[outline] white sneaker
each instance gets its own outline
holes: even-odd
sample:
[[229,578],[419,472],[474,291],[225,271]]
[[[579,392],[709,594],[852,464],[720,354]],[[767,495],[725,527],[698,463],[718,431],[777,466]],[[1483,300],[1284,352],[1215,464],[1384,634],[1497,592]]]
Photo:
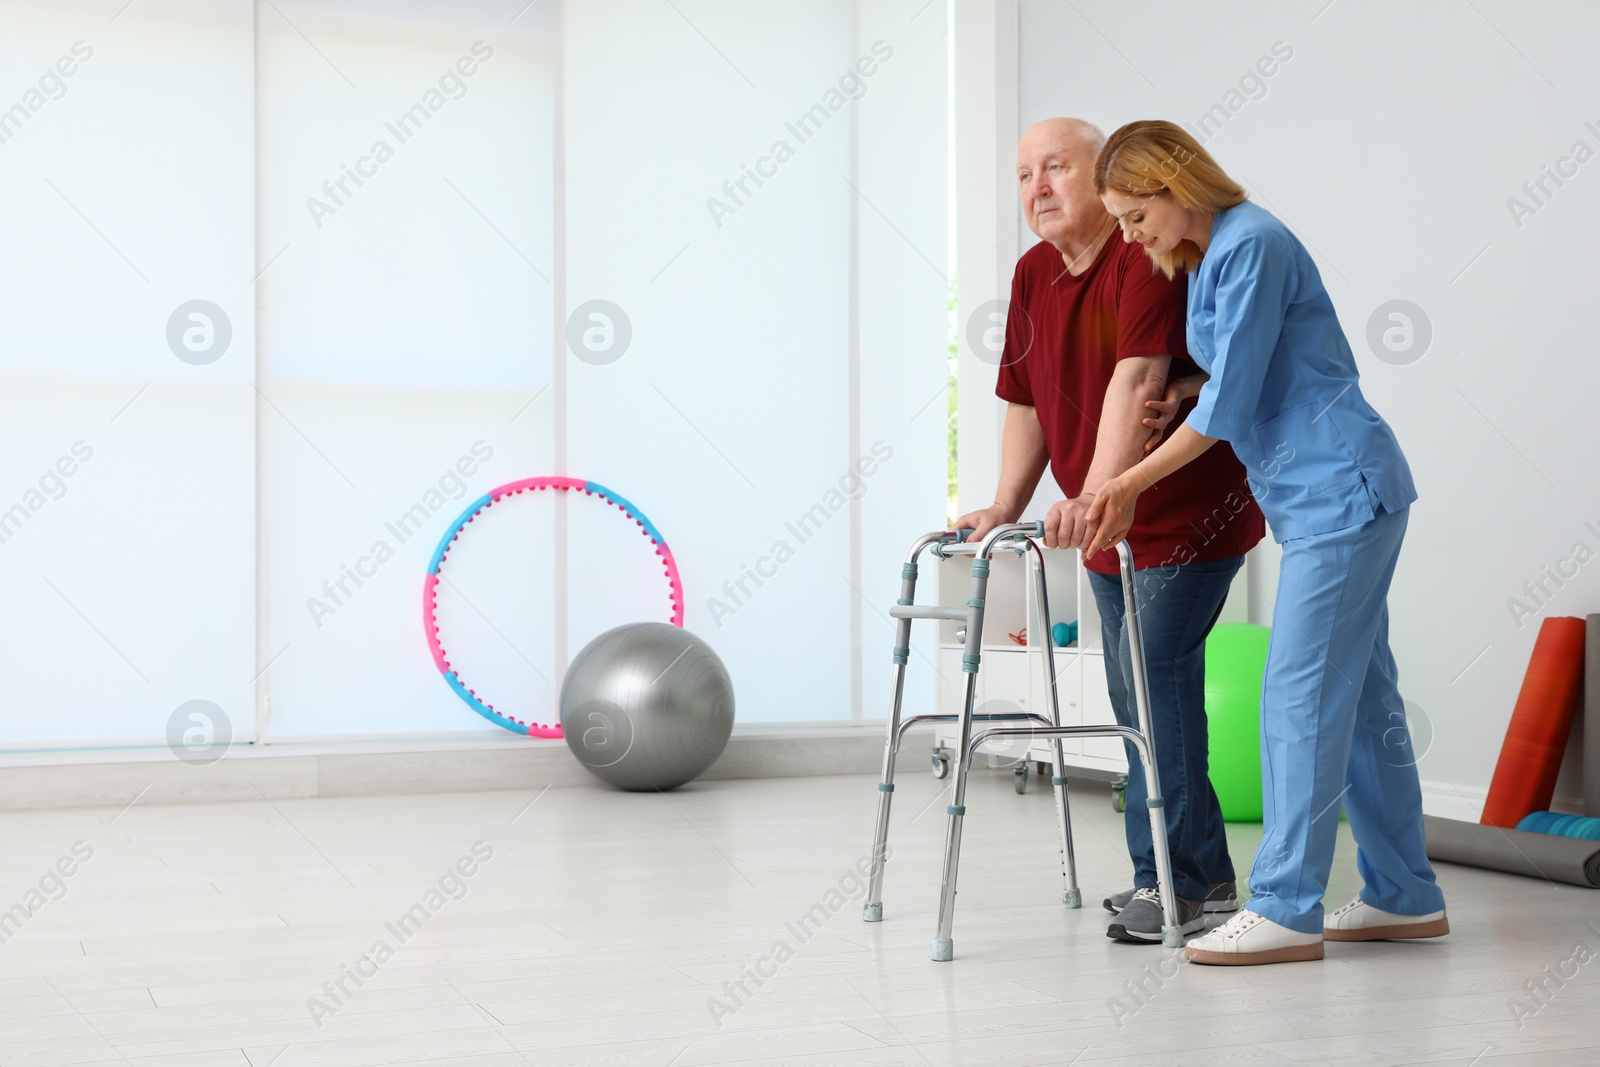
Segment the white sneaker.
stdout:
[[1325,958],[1322,935],[1300,933],[1275,923],[1248,909],[1238,912],[1229,922],[1190,942],[1185,951],[1187,959],[1194,963],[1220,965],[1252,965],[1317,960]]
[[1411,939],[1443,936],[1450,931],[1445,909],[1418,916],[1408,916],[1386,912],[1365,903],[1358,897],[1349,904],[1326,916],[1323,933],[1324,939],[1336,941],[1363,941],[1387,939]]

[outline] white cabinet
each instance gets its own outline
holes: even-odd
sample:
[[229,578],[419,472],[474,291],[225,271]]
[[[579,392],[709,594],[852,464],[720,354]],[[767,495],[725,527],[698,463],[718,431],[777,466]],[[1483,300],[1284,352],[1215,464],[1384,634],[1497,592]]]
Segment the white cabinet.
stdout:
[[[962,651],[959,647],[940,646],[937,655],[937,681],[938,703],[936,714],[959,714],[963,707],[967,675],[961,671]],[[978,698],[981,704],[981,691]]]
[[[1000,551],[991,561],[975,708],[984,712],[1027,711],[1049,716],[1051,705],[1044,650],[1052,649],[1062,726],[1114,722],[1105,682],[1099,622],[1090,588],[1076,551],[1044,550],[1046,587],[1053,622],[1078,622],[1085,646],[1054,647],[1049,634],[1037,632],[1037,559],[1031,552],[1019,558],[1013,551]],[[1062,754],[1069,770],[1094,772],[1097,777],[1114,778],[1127,771],[1120,738],[1063,739]],[[956,714],[962,710],[967,676],[960,670],[963,648],[956,636],[959,623],[939,623],[939,713]],[[971,557],[955,557],[938,563],[939,604],[962,607],[970,593]],[[1024,759],[1053,765],[1053,746],[1047,739],[986,746],[987,758],[976,765],[1012,764]],[[949,748],[956,744],[956,726],[939,724],[936,743]]]
[[1026,648],[984,651],[981,665],[980,680],[982,694],[980,711],[995,713],[1035,710],[1031,681],[1034,657]]
[[[1083,725],[1116,725],[1116,719],[1106,681],[1104,652],[1084,652],[1082,659],[1085,678],[1083,712]],[[1086,761],[1103,761],[1106,767],[1117,769],[1118,773],[1125,773],[1127,768],[1125,744],[1119,736],[1105,737],[1087,737],[1083,739],[1083,754]]]
[[[1057,649],[1054,654],[1057,690],[1062,726],[1082,725],[1082,685],[1079,653],[1072,649]],[[1048,713],[1048,701],[1049,683],[1042,656],[1033,656],[1040,668],[1034,680],[1039,688],[1038,705]],[[1082,740],[1075,738],[1062,739],[1063,754],[1070,768],[1075,764],[1075,757],[1082,753]]]
[[[1041,710],[1042,706],[1035,702],[1032,683],[1033,668],[1036,658],[1025,647],[986,649],[982,654],[981,669],[979,673],[981,694],[976,710],[990,714],[1011,714]],[[982,750],[990,757],[989,761],[1012,765],[1023,759],[1042,761],[1048,760],[1043,748],[1025,738],[988,742]],[[1009,727],[1024,727],[1030,725],[1025,721],[989,724],[975,724],[974,733],[990,725]]]
[[[1038,659],[1025,648],[986,649],[983,653],[973,708],[979,713],[1000,714],[1026,712],[1045,706],[1039,703],[1043,696],[1034,692],[1034,670]],[[963,649],[958,646],[942,646],[938,655],[940,713],[957,714],[963,709],[968,675],[961,670]],[[1001,763],[1012,764],[1024,758],[1043,762],[1050,758],[1040,746],[1038,755],[1032,753],[1033,746],[1023,740],[991,743],[984,748],[988,764]],[[941,724],[936,731],[936,745],[953,748],[957,739],[955,726]],[[979,721],[974,726],[975,733],[991,725]],[[1007,726],[1025,726],[1025,722],[992,724]]]

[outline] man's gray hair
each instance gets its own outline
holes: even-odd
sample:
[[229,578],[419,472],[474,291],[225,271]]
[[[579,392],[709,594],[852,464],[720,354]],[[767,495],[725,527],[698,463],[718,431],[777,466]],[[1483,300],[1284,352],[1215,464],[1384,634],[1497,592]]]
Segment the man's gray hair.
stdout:
[[1091,150],[1091,156],[1097,155],[1108,139],[1105,133],[1097,126],[1085,120],[1073,117],[1062,116],[1044,119],[1029,128],[1048,127],[1061,136],[1079,138]]
[[1073,133],[1088,143],[1096,155],[1105,144],[1108,136],[1097,126],[1085,120],[1072,117],[1064,117],[1061,121],[1069,126]]

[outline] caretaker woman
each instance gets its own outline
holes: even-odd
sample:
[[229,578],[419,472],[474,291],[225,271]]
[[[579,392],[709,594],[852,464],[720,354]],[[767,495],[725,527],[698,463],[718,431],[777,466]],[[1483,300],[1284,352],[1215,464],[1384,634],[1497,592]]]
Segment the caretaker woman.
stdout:
[[[1317,270],[1302,244],[1276,217],[1252,203],[1191,135],[1171,122],[1142,120],[1116,130],[1095,160],[1095,186],[1129,243],[1137,242],[1165,275],[1188,271],[1187,345],[1194,361],[1205,373],[1174,384],[1146,424],[1164,430],[1178,401],[1198,398],[1187,419],[1141,462],[1100,488],[1088,517],[1087,556],[1116,543],[1128,533],[1138,495],[1223,440],[1231,445],[1251,476],[1253,490],[1283,555],[1262,699],[1263,837],[1251,871],[1249,908],[1187,946],[1186,956],[1198,964],[1259,964],[1323,958],[1323,939],[1348,941],[1441,936],[1449,931],[1443,898],[1426,855],[1419,782],[1388,638],[1387,596],[1415,492],[1407,462],[1390,428],[1363,397],[1353,356]],[[1341,803],[1350,820],[1363,887],[1355,901],[1325,917],[1322,902],[1333,858]]]

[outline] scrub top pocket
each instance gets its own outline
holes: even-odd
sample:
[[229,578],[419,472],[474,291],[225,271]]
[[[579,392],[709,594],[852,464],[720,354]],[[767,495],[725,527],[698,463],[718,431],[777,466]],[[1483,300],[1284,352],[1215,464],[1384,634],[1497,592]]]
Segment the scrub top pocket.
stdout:
[[1320,399],[1294,406],[1255,428],[1248,443],[1241,442],[1235,447],[1249,474],[1251,487],[1277,541],[1358,525],[1374,518],[1372,500],[1357,455],[1339,425],[1339,417],[1333,406]]

